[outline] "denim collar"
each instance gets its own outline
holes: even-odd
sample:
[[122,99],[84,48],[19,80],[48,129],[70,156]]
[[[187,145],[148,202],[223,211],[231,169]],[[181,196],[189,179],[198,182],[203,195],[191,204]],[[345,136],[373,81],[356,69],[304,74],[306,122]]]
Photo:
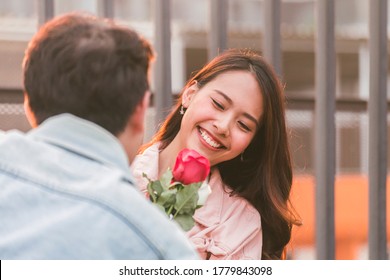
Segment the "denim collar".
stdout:
[[117,138],[108,131],[94,123],[67,113],[49,118],[35,129],[33,129],[28,133],[29,137],[51,144],[90,159],[110,166],[114,166],[123,170],[127,180],[133,182],[129,166],[129,160],[123,147]]

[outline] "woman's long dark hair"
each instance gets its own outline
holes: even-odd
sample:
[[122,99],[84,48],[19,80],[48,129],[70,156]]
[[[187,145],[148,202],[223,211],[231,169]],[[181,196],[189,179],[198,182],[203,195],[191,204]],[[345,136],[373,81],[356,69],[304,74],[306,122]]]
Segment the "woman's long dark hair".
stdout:
[[292,226],[300,224],[298,217],[289,200],[292,183],[292,169],[285,118],[285,103],[282,85],[274,71],[261,56],[252,51],[231,49],[213,59],[191,78],[182,92],[174,108],[162,125],[152,141],[144,146],[142,150],[158,141],[162,143],[161,149],[165,148],[174,139],[180,128],[182,116],[179,112],[182,102],[181,97],[184,90],[196,81],[200,88],[224,72],[237,70],[250,71],[256,78],[263,97],[264,108],[259,127],[253,139],[243,154],[243,161],[240,156],[231,160],[220,163],[217,166],[220,172],[223,182],[231,188],[233,194],[244,198],[252,204],[260,214],[261,218],[263,236],[262,259],[283,259],[286,246],[290,242]]

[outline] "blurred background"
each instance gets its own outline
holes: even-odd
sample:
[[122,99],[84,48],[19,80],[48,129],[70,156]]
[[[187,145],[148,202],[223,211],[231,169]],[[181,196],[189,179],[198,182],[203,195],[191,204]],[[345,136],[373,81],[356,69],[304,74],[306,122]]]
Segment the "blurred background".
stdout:
[[[335,5],[335,108],[335,149],[335,183],[334,187],[335,259],[368,259],[369,206],[368,201],[368,164],[369,160],[368,139],[369,57],[369,0],[336,0]],[[280,76],[284,83],[287,100],[287,120],[291,135],[291,148],[294,165],[293,201],[303,220],[303,226],[294,230],[288,253],[290,259],[316,259],[315,202],[315,159],[317,152],[314,143],[315,73],[316,47],[316,27],[315,0],[283,0],[280,6],[280,43],[281,53]],[[21,0],[0,0],[0,130],[20,129],[27,132],[30,128],[24,115],[21,65],[25,48],[41,22],[39,1]],[[191,74],[207,62],[210,19],[210,0],[170,0],[170,38],[171,94],[178,94]],[[227,47],[248,47],[263,52],[264,30],[268,28],[263,21],[264,0],[227,0]],[[157,11],[155,0],[113,0],[111,13],[116,22],[134,28],[153,43],[156,39],[154,22]],[[70,11],[85,11],[102,16],[102,0],[69,0],[64,1],[52,1],[55,16]],[[153,101],[148,113],[145,141],[149,139],[158,126]],[[386,214],[387,240],[390,240],[390,206],[387,202]],[[389,114],[387,108],[387,139],[390,135]],[[387,145],[387,174],[390,160],[390,149]],[[390,201],[389,180],[387,180],[387,201]],[[153,77],[152,88],[159,86]],[[387,106],[390,96],[387,90]]]

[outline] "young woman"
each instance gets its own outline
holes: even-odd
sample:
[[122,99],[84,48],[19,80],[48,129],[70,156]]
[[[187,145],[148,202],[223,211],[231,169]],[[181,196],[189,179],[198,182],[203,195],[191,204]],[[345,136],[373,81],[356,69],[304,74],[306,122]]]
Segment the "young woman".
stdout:
[[223,53],[211,61],[189,80],[181,93],[176,105],[151,142],[146,144],[132,165],[135,176],[142,190],[146,188],[147,180],[141,176],[143,172],[153,179],[157,179],[168,167],[172,169],[177,155],[183,148],[193,149],[209,159],[211,166],[210,184],[212,191],[203,207],[195,211],[195,226],[187,233],[203,259],[281,259],[285,257],[285,249],[291,237],[292,226],[300,223],[289,201],[290,191],[292,183],[292,170],[285,119],[285,110],[283,88],[273,70],[262,57],[251,51],[233,49]]

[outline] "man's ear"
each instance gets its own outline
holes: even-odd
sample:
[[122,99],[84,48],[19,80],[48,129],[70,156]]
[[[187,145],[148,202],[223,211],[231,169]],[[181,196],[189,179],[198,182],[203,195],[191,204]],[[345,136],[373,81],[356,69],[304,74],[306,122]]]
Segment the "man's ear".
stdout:
[[26,117],[32,128],[36,128],[38,126],[37,123],[35,116],[31,109],[28,95],[24,91],[24,109]]
[[195,95],[199,89],[198,84],[197,86],[197,81],[194,81],[191,85],[184,90],[182,97],[182,104],[184,108],[188,108],[188,107],[192,100]]
[[131,125],[134,132],[139,133],[143,133],[145,124],[144,125],[146,112],[149,106],[150,95],[151,95],[149,91],[147,91],[144,96],[140,103],[137,105],[134,112],[130,118],[130,125]]

